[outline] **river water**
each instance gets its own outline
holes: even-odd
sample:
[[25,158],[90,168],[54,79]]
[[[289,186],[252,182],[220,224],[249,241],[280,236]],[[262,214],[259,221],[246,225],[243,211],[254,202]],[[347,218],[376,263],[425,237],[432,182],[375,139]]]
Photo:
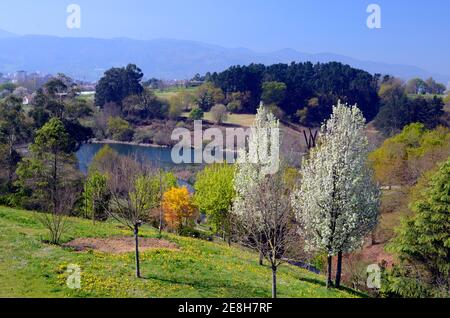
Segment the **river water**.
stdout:
[[[174,167],[171,157],[171,148],[155,147],[149,147],[136,145],[111,143],[107,145],[122,155],[130,155],[148,160],[153,164],[162,166],[166,168]],[[91,143],[86,143],[81,146],[81,148],[77,151],[76,156],[79,162],[79,169],[85,174],[95,155],[105,144]]]
[[[171,157],[172,148],[156,147],[151,147],[127,144],[120,144],[112,143],[107,145],[122,155],[128,155],[137,156],[135,158],[147,160],[156,167],[161,167],[166,170],[172,170],[176,167],[179,168],[187,165],[183,164],[174,164]],[[76,156],[79,162],[79,167],[80,171],[86,174],[91,163],[94,157],[101,148],[107,144],[87,143],[82,145],[80,149],[77,151]],[[179,186],[187,186],[190,191],[193,192],[192,186],[182,179],[178,179]]]

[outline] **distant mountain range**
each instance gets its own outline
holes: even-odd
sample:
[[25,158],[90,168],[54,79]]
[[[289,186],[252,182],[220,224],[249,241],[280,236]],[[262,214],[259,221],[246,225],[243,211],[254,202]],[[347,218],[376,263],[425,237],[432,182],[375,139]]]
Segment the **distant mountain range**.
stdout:
[[184,79],[193,77],[197,73],[203,74],[207,72],[222,71],[232,65],[244,65],[252,63],[261,63],[265,64],[299,62],[310,61],[314,63],[321,62],[338,61],[373,73],[390,74],[406,79],[414,77],[426,78],[431,76],[444,83],[450,82],[450,74],[436,74],[414,66],[388,64],[384,63],[359,60],[345,56],[328,53],[314,54],[302,53],[292,49],[285,49],[268,53],[260,53],[244,48],[225,48],[220,46],[191,41],[162,39],[154,40],[136,40],[125,38],[106,39],[62,37],[35,35],[17,36],[9,32],[0,30],[0,72],[6,73],[21,70],[30,72],[37,71],[54,74],[60,72],[65,73],[77,79],[94,81],[100,78],[104,71],[114,66],[123,66],[129,63],[135,63],[141,68],[147,78],[153,77],[165,79]]
[[10,32],[3,30],[0,29],[0,39],[5,38],[15,37],[18,36]]

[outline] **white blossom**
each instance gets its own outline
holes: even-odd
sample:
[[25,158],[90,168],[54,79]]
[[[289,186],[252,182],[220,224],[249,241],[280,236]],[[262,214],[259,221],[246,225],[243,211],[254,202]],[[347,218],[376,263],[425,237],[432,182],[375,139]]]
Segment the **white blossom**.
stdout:
[[302,179],[299,188],[292,193],[291,201],[298,220],[302,225],[306,236],[306,249],[311,250],[325,250],[329,256],[335,255],[339,252],[350,252],[360,247],[366,235],[375,228],[378,221],[379,193],[378,187],[373,181],[372,173],[367,165],[368,149],[368,140],[364,132],[365,120],[360,110],[355,106],[344,105],[339,102],[337,106],[333,107],[333,113],[330,119],[322,126],[317,147],[312,150],[308,158],[303,159],[301,175]]
[[241,149],[238,154],[238,159],[236,165],[235,179],[234,180],[236,195],[233,207],[233,213],[239,215],[247,210],[243,207],[243,202],[252,190],[266,175],[275,173],[274,168],[279,166],[279,122],[271,112],[261,104],[256,115],[254,124],[251,128],[251,132],[248,144],[248,149]]

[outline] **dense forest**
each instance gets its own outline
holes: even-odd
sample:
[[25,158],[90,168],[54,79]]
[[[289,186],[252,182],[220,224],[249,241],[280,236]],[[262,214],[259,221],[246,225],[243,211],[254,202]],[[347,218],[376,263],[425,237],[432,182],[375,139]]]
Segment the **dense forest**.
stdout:
[[261,100],[269,105],[274,104],[280,108],[290,119],[299,121],[306,125],[318,125],[331,114],[331,106],[336,104],[338,100],[352,104],[358,104],[367,120],[371,120],[377,115],[379,108],[379,99],[377,94],[379,75],[374,76],[364,71],[336,62],[321,64],[307,63],[275,64],[267,67],[261,64],[252,64],[248,66],[233,66],[223,72],[207,75],[205,78],[221,89],[232,100],[240,98],[241,104],[237,111],[254,113]]

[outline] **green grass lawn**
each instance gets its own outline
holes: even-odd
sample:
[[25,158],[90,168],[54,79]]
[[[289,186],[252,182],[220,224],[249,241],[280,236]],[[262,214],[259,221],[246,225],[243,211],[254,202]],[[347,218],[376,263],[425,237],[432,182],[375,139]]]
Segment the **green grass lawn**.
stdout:
[[435,97],[441,98],[445,98],[445,95],[437,94],[408,94],[408,97],[413,99],[421,97],[428,99],[431,99]]
[[[91,251],[76,252],[68,248],[46,244],[47,232],[36,218],[35,213],[0,207],[0,297],[200,297],[270,297],[271,272],[268,267],[257,265],[257,255],[236,247],[230,247],[222,243],[214,243],[167,234],[163,234],[163,238],[179,245],[179,250],[154,249],[143,252],[141,258],[143,279],[134,278],[134,253],[116,255]],[[280,297],[357,297],[356,293],[340,290],[327,290],[323,283],[325,277],[288,265],[284,265],[280,268],[278,289]],[[64,243],[79,237],[105,237],[117,235],[128,235],[132,233],[113,223],[97,223],[93,225],[91,221],[71,217],[67,224],[67,231],[63,236]],[[75,264],[81,267],[81,290],[71,290],[66,285],[67,276],[66,269],[69,264]],[[157,237],[157,231],[144,225],[142,232],[143,237]]]
[[179,88],[173,87],[163,90],[153,90],[157,97],[161,98],[168,99],[173,96],[174,96],[179,93],[184,91],[189,93],[193,94],[197,91],[198,87]]
[[[225,123],[237,125],[245,127],[249,127],[253,124],[255,119],[255,115],[253,114],[228,114],[228,117]],[[204,119],[209,121],[214,122],[213,117],[211,112],[205,112],[204,115]],[[182,114],[182,117],[186,117],[186,119],[189,115],[190,114],[186,112]]]

